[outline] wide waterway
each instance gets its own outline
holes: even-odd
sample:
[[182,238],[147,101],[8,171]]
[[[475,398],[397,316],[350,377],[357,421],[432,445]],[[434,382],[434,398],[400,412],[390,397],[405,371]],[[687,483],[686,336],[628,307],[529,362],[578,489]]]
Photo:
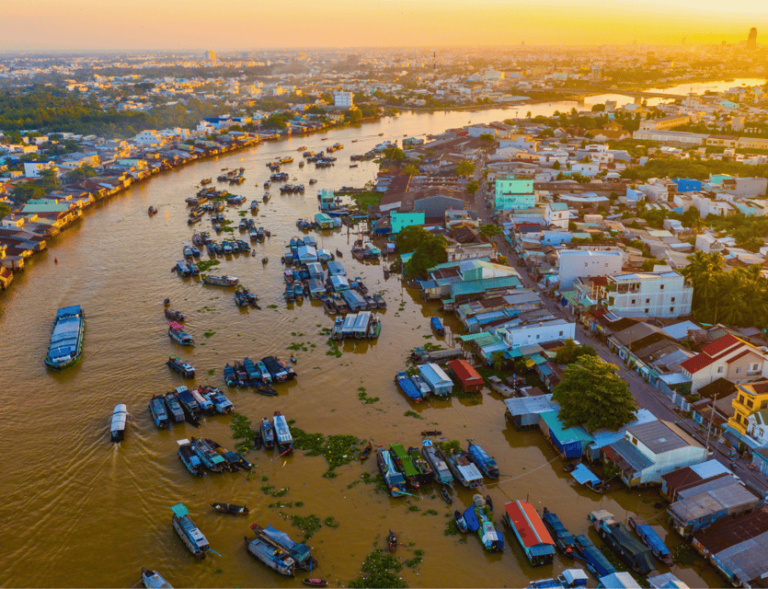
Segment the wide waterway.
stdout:
[[[247,554],[242,544],[250,523],[273,525],[299,539],[302,534],[282,517],[294,514],[336,518],[338,528],[322,527],[309,541],[321,565],[315,574],[338,586],[356,577],[364,557],[394,529],[404,545],[396,554],[410,557],[417,548],[425,551],[422,564],[401,574],[411,586],[526,586],[528,579],[549,577],[572,564],[558,557],[553,566],[530,568],[512,534],[505,532],[507,547],[502,555],[487,555],[474,534],[465,540],[443,534],[450,513],[471,503],[471,493],[460,489],[451,508],[428,490],[415,499],[394,499],[359,481],[362,473],[377,474],[375,459],[340,467],[337,479],[322,478],[326,460],[299,452],[283,460],[263,451],[247,454],[257,466],[252,474],[224,474],[193,478],[178,461],[176,441],[193,435],[209,437],[233,449],[228,415],[206,418],[200,430],[185,424],[157,431],[146,410],[150,395],[188,384],[164,365],[169,353],[180,353],[198,369],[195,383],[222,387],[239,411],[255,421],[278,410],[307,432],[349,434],[381,444],[420,445],[422,429],[440,429],[447,438],[473,438],[497,458],[503,477],[483,490],[494,499],[498,528],[504,501],[529,498],[537,509],[553,509],[573,533],[587,533],[589,511],[604,507],[623,520],[635,513],[650,521],[672,546],[681,543],[668,529],[656,490],[628,492],[618,486],[605,497],[574,486],[538,429],[518,433],[505,421],[503,400],[486,390],[476,401],[460,399],[411,405],[392,381],[412,348],[432,341],[427,317],[439,312],[436,304],[424,305],[394,277],[384,281],[381,265],[356,263],[349,252],[356,235],[345,230],[316,235],[327,249],[341,249],[349,276],[361,276],[372,291],[383,291],[388,304],[379,340],[345,344],[341,358],[329,354],[321,329],[334,323],[319,304],[307,302],[286,309],[280,259],[300,217],[311,217],[317,210],[316,188],[361,185],[375,177],[376,165],[368,161],[349,169],[348,156],[367,151],[381,141],[440,132],[450,127],[509,118],[510,110],[470,112],[406,115],[358,127],[275,143],[182,168],[150,180],[96,206],[33,261],[0,298],[0,357],[3,369],[0,408],[2,470],[2,586],[131,586],[137,583],[141,566],[158,569],[174,586],[300,586],[300,580],[278,576]],[[230,290],[204,286],[196,279],[181,279],[169,271],[191,237],[184,198],[194,194],[201,178],[216,176],[223,167],[245,167],[246,183],[232,192],[260,198],[268,171],[264,164],[286,154],[297,158],[284,169],[308,187],[305,196],[281,196],[273,186],[271,201],[258,212],[256,224],[272,230],[272,238],[255,247],[258,255],[229,258],[210,272],[234,275],[260,296],[261,310],[238,310]],[[245,357],[289,356],[288,345],[304,341],[307,351],[297,351],[299,380],[278,387],[280,396],[267,399],[246,389],[228,390],[222,379],[223,364]],[[78,365],[62,373],[51,372],[43,364],[56,308],[80,303],[88,315],[84,357]],[[170,506],[183,501],[218,555],[196,562],[172,530]],[[186,327],[199,344],[191,351],[169,341],[162,302],[167,296],[187,316]],[[338,141],[346,145],[333,169],[298,168],[299,145],[316,151]],[[722,585],[722,580],[700,559],[673,571],[691,586]],[[116,403],[126,403],[131,415],[124,443],[115,446],[109,442],[109,419]],[[208,505],[215,500],[249,505],[252,514],[244,518],[216,514]],[[290,489],[280,500],[264,495],[263,485]],[[379,401],[366,405],[357,397],[360,386]],[[571,106],[539,105],[533,108],[570,110]],[[150,204],[160,209],[153,219],[145,213]],[[278,501],[295,504],[291,507],[268,507]],[[237,212],[228,208],[227,217],[238,223]],[[207,218],[194,229],[211,229]],[[424,419],[404,415],[411,409]]]

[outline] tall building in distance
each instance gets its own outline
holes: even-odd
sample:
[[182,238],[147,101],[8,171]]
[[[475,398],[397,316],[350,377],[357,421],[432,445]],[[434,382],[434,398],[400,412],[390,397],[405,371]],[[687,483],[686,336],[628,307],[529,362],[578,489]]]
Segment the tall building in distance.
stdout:
[[207,61],[216,61],[216,55],[214,51],[212,50],[207,50],[205,55]]
[[757,49],[757,29],[753,27],[750,29],[748,37],[746,49],[752,51]]

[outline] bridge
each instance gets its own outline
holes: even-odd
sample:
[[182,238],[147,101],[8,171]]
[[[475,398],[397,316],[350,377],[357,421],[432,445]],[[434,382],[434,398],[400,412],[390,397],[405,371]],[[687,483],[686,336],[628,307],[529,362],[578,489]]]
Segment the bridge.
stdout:
[[577,95],[582,103],[587,96],[592,96],[606,94],[615,94],[632,97],[638,102],[642,99],[647,98],[658,98],[674,100],[677,99],[683,99],[687,97],[686,95],[673,94],[669,94],[658,92],[636,91],[629,90],[609,89],[594,90],[586,89],[557,89],[557,91],[564,94]]

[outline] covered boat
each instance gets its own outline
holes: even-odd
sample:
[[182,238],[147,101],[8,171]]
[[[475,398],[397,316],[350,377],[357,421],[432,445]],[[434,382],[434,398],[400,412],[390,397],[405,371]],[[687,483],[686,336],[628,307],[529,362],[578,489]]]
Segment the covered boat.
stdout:
[[274,430],[271,423],[269,419],[263,417],[260,427],[260,432],[263,443],[266,449],[274,449],[275,439]]
[[422,455],[432,469],[436,481],[442,484],[449,485],[453,483],[453,477],[442,452],[433,443],[430,439],[425,439],[422,443]]
[[401,390],[412,400],[416,402],[421,402],[423,398],[421,392],[409,377],[406,372],[402,371],[396,374],[395,381]]
[[186,439],[177,441],[178,447],[178,455],[181,461],[191,474],[198,476],[202,476],[204,473],[204,467],[199,457],[191,445],[190,441]]
[[644,520],[636,515],[628,518],[628,525],[639,536],[641,541],[650,549],[654,557],[667,566],[672,566],[673,562],[671,552],[664,542],[654,529]]
[[534,507],[527,501],[518,500],[513,502],[509,502],[504,505],[505,511],[502,517],[504,524],[511,528],[531,565],[536,566],[552,563],[555,555],[555,543]]
[[499,470],[495,460],[485,452],[483,448],[477,444],[473,444],[470,440],[468,448],[468,454],[470,459],[480,470],[487,478],[495,479],[499,478]]
[[454,448],[450,448],[445,453],[447,465],[455,478],[465,486],[469,488],[476,488],[482,483],[483,479],[482,473],[478,469],[469,459],[469,455],[463,450]]
[[155,424],[159,428],[170,428],[170,422],[164,399],[161,395],[155,395],[150,399],[149,406],[149,410]]
[[206,553],[209,548],[209,544],[207,540],[200,530],[195,526],[189,517],[189,513],[187,509],[183,504],[179,503],[171,508],[173,514],[172,521],[172,525],[186,547],[191,552],[198,558],[205,558]]
[[185,415],[180,403],[175,392],[168,393],[163,397],[172,421],[177,423],[185,421]]
[[400,442],[390,445],[390,454],[396,467],[403,475],[410,486],[416,488],[420,488],[419,473],[410,456]]
[[196,422],[201,416],[201,410],[196,400],[186,386],[181,386],[176,388],[176,395],[185,412],[192,422]]
[[439,317],[432,317],[430,320],[431,327],[435,332],[436,334],[441,336],[445,335],[445,329]]
[[220,286],[236,286],[239,282],[239,278],[226,275],[221,276],[206,276],[202,279],[205,284]]
[[179,322],[179,323],[184,321],[184,315],[180,312],[168,308],[164,310],[165,317],[171,321]]
[[382,445],[377,448],[377,462],[381,473],[392,497],[400,497],[405,495],[405,479],[402,473],[398,472],[395,467],[390,454]]
[[550,535],[555,542],[556,548],[565,555],[570,557],[574,557],[575,540],[571,533],[567,530],[560,520],[557,515],[551,512],[545,506],[542,516],[542,520]]
[[485,549],[491,552],[502,552],[504,548],[504,538],[502,533],[495,529],[492,518],[492,512],[481,495],[474,495],[473,500],[473,505],[465,510],[463,516],[469,531],[477,533]]
[[238,382],[236,374],[234,368],[230,364],[226,364],[224,368],[224,378],[227,385],[233,387],[238,386]]
[[209,390],[205,395],[207,399],[212,402],[216,412],[223,414],[229,413],[233,411],[233,405],[231,401],[225,397],[219,389],[213,389]]
[[54,326],[45,362],[49,367],[62,370],[73,365],[81,358],[84,331],[84,312],[80,306],[76,305],[59,309],[56,314]]
[[111,424],[111,440],[116,443],[121,442],[124,438],[124,436],[127,418],[127,408],[125,404],[119,404],[114,408]]
[[433,471],[429,464],[422,456],[419,452],[419,449],[415,447],[409,447],[408,453],[418,473],[417,477],[420,484],[427,484],[433,481],[434,477]]
[[204,389],[194,389],[190,391],[190,392],[194,399],[197,403],[200,409],[201,413],[210,416],[215,414],[216,410],[213,403],[203,395]]
[[247,551],[263,563],[277,572],[286,576],[293,576],[295,569],[295,562],[287,552],[275,547],[261,538],[250,540],[246,536],[244,539]]
[[284,416],[279,411],[275,411],[273,418],[274,430],[277,443],[277,448],[281,455],[289,453],[293,451],[293,441],[290,429]]
[[310,552],[310,547],[304,544],[295,542],[291,539],[287,533],[279,531],[271,526],[264,528],[255,523],[251,525],[251,529],[255,532],[257,537],[278,548],[286,551],[299,567],[305,570],[310,571],[318,566],[318,562]]
[[145,588],[150,589],[174,589],[160,574],[153,570],[142,568],[141,571],[141,581]]
[[588,517],[597,530],[601,538],[636,572],[646,575],[656,570],[651,551],[634,537],[624,524],[616,520],[612,514],[606,510],[600,509],[590,513]]
[[181,357],[173,355],[169,355],[169,358],[167,364],[171,369],[186,378],[195,378],[195,368],[191,365],[183,361]]
[[206,440],[191,437],[191,446],[205,467],[212,472],[221,473],[224,467],[225,463],[224,458],[216,452]]

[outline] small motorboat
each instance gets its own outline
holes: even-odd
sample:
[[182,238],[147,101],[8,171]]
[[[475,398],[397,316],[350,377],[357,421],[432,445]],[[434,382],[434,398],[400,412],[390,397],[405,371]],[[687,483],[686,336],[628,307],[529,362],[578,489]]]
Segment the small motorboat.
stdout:
[[485,499],[486,503],[486,505],[490,508],[491,514],[493,511],[493,503],[491,498],[490,495],[486,495]]
[[150,217],[156,214],[157,214],[158,210],[153,206],[150,206],[148,209],[148,214]]
[[422,431],[421,435],[426,437],[429,436],[438,436],[442,435],[442,432],[437,430],[424,430],[426,431]]
[[266,256],[262,258],[262,264],[267,264],[268,262],[268,256],[267,258]]
[[367,445],[362,451],[360,455],[360,459],[361,461],[365,461],[370,455],[372,451],[373,447],[372,443],[369,441]]
[[263,446],[263,439],[260,432],[257,432],[255,436],[254,435],[253,443],[254,447],[256,450],[260,450]]
[[111,424],[111,438],[112,442],[117,443],[121,442],[124,438],[127,418],[127,408],[125,404],[118,404],[114,409]]
[[295,355],[291,354],[290,359],[290,360],[292,363],[296,363],[297,361],[297,357],[296,359]]
[[303,579],[302,582],[305,585],[315,587],[327,587],[329,582],[323,579],[315,578],[311,578],[309,579]]
[[274,397],[278,395],[277,390],[267,384],[264,384],[256,387],[256,392],[264,396]]
[[456,523],[457,527],[461,533],[468,533],[468,525],[461,512],[457,509],[454,513],[454,519]]
[[343,256],[342,252],[338,249],[336,249],[336,255],[339,257],[343,257]]
[[142,568],[141,571],[141,580],[143,585],[148,589],[172,589],[172,587],[160,574],[153,570]]
[[389,530],[388,541],[389,547],[389,551],[393,553],[396,549],[397,545],[397,538],[395,534],[392,530]]
[[448,505],[452,504],[453,499],[445,486],[442,486],[440,489],[441,494],[443,498],[446,502]]
[[210,504],[213,509],[219,512],[224,513],[235,515],[246,515],[250,513],[249,509],[245,506],[240,506],[232,504],[218,502]]

